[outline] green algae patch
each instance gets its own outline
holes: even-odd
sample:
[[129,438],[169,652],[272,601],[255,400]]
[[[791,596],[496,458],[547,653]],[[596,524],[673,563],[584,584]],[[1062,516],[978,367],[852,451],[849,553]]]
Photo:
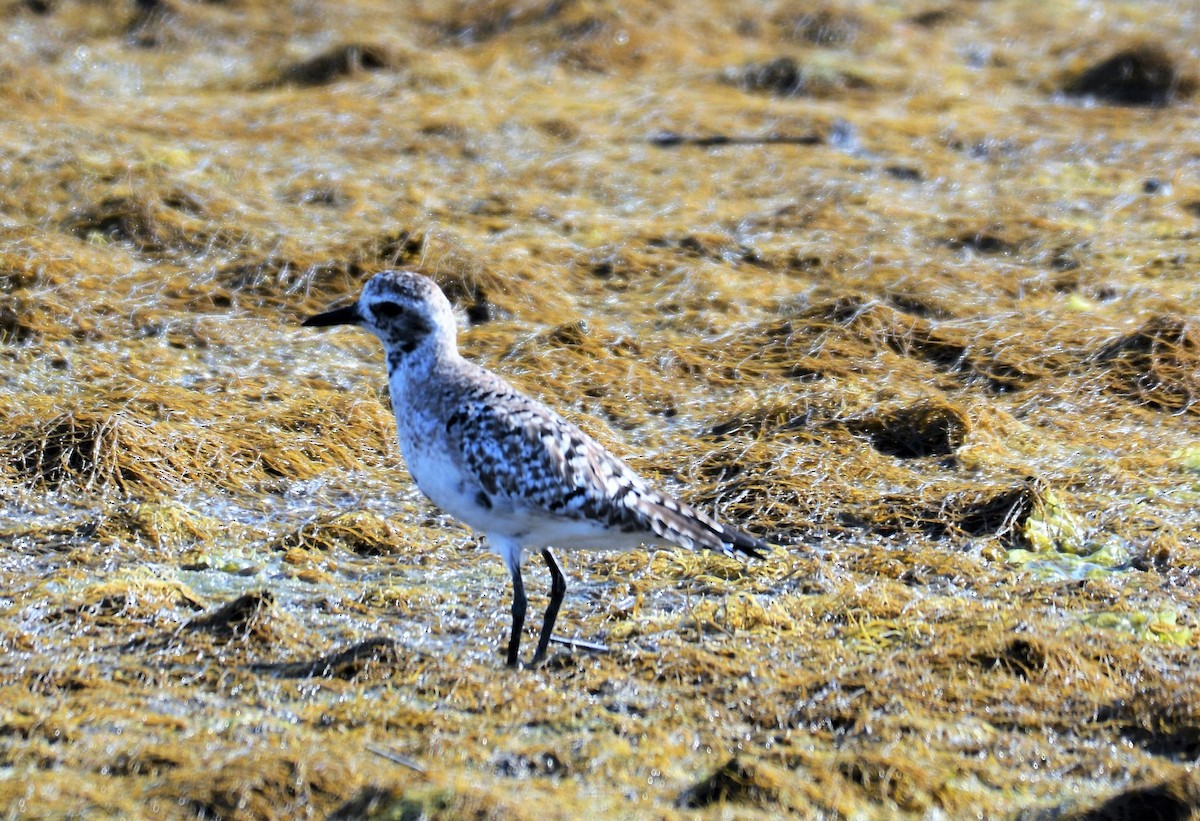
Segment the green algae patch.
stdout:
[[1040,578],[1082,579],[1128,569],[1131,555],[1123,540],[1114,534],[1095,534],[1088,529],[1078,515],[1072,511],[1058,493],[1043,486],[1037,493],[1032,508],[1020,527],[1020,535],[1029,548],[1012,548],[1005,552],[1005,561],[1024,568]]
[[1035,552],[1051,551],[1078,555],[1086,551],[1084,544],[1084,526],[1079,518],[1053,490],[1047,489],[1041,493],[1037,503],[1026,519],[1021,534]]
[[1189,473],[1196,474],[1200,474],[1200,446],[1189,446],[1175,451],[1172,456],[1180,467]]
[[1157,612],[1141,613],[1107,612],[1089,614],[1081,619],[1081,623],[1089,627],[1124,632],[1142,641],[1162,643],[1180,646],[1191,646],[1193,637],[1193,628],[1178,623],[1180,614],[1172,609]]
[[1006,561],[1024,568],[1041,578],[1080,579],[1104,575],[1129,569],[1131,554],[1119,538],[1111,536],[1098,546],[1093,542],[1083,541],[1078,544],[1078,550],[1027,550],[1019,548],[1008,550],[1005,555]]

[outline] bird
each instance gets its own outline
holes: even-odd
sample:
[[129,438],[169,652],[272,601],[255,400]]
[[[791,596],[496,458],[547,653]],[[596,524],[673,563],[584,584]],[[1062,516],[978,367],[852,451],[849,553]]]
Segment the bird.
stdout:
[[490,550],[504,559],[513,584],[512,623],[507,650],[507,667],[519,668],[519,648],[528,605],[521,571],[525,551],[539,551],[551,575],[550,597],[531,667],[544,662],[567,584],[553,549],[628,549],[671,545],[716,551],[729,556],[763,558],[769,543],[734,528],[654,487],[575,424],[540,401],[523,394],[498,375],[462,357],[457,347],[457,322],[449,300],[433,280],[414,271],[390,270],[375,274],[365,284],[356,302],[306,318],[304,327],[357,326],[374,334],[383,344],[401,453],[416,487],[439,508],[483,535]]

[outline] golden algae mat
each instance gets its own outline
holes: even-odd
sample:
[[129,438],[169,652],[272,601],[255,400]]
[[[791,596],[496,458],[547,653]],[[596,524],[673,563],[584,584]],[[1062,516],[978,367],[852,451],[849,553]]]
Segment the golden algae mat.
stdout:
[[[1200,697],[1197,501],[1200,497],[1200,132],[1194,93],[1200,18],[1190,3],[956,2],[330,2],[9,0],[0,11],[0,764],[0,809],[6,817],[171,818],[983,817],[1038,818],[1189,817],[1199,805]],[[360,331],[305,331],[301,317],[353,297],[370,273],[401,264],[435,276],[461,312],[465,352],[566,413],[660,484],[780,545],[761,563],[674,551],[564,555],[571,585],[559,634],[610,645],[606,655],[561,646],[540,670],[503,669],[510,589],[502,563],[416,493],[398,459],[378,343]],[[548,587],[543,569],[529,565],[534,630]]]

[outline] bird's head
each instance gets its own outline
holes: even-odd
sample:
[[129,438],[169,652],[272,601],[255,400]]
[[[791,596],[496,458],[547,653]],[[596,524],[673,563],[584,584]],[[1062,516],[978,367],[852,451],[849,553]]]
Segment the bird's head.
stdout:
[[315,327],[350,324],[359,326],[373,333],[384,343],[389,357],[406,355],[423,346],[444,346],[454,349],[456,324],[450,303],[435,283],[425,276],[410,271],[384,271],[373,276],[366,284],[356,303],[310,317],[302,324],[307,327]]

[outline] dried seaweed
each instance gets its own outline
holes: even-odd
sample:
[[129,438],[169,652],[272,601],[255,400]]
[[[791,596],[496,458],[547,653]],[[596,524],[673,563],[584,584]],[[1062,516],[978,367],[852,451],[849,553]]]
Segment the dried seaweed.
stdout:
[[[1196,186],[1188,177],[1196,130],[1187,108],[1195,21],[1164,0],[1098,7],[1084,19],[1060,2],[908,8],[869,2],[679,4],[438,0],[422,4],[139,3],[117,14],[102,3],[15,3],[3,32],[0,214],[0,759],[0,807],[6,815],[132,817],[667,817],[684,812],[771,817],[1108,817],[1142,805],[1179,817],[1196,811],[1197,496]],[[463,352],[567,414],[654,483],[777,544],[759,563],[674,550],[560,554],[571,584],[557,638],[606,643],[605,654],[559,651],[539,670],[500,670],[510,599],[503,562],[413,488],[398,450],[379,343],[354,328],[315,335],[297,320],[353,298],[374,271],[416,268],[439,282],[460,315]],[[1128,52],[1128,33],[1153,20],[1154,44]],[[546,596],[544,575],[530,574],[529,597]],[[1103,104],[1063,104],[1065,91]]]
[[1069,95],[1094,97],[1108,104],[1139,106],[1164,106],[1194,90],[1195,82],[1192,78],[1184,76],[1168,52],[1158,44],[1144,43],[1117,52],[1081,71],[1064,85],[1064,92]]
[[1194,400],[1200,393],[1200,330],[1187,320],[1173,316],[1158,316],[1150,319],[1138,330],[1107,342],[1094,354],[1093,361],[1104,370],[1110,388],[1113,392],[1141,403],[1172,412],[1198,413]]
[[298,61],[281,69],[278,76],[265,85],[269,87],[292,85],[304,87],[326,85],[359,73],[396,68],[403,65],[403,61],[385,47],[369,43],[346,43],[332,48],[312,57]]

